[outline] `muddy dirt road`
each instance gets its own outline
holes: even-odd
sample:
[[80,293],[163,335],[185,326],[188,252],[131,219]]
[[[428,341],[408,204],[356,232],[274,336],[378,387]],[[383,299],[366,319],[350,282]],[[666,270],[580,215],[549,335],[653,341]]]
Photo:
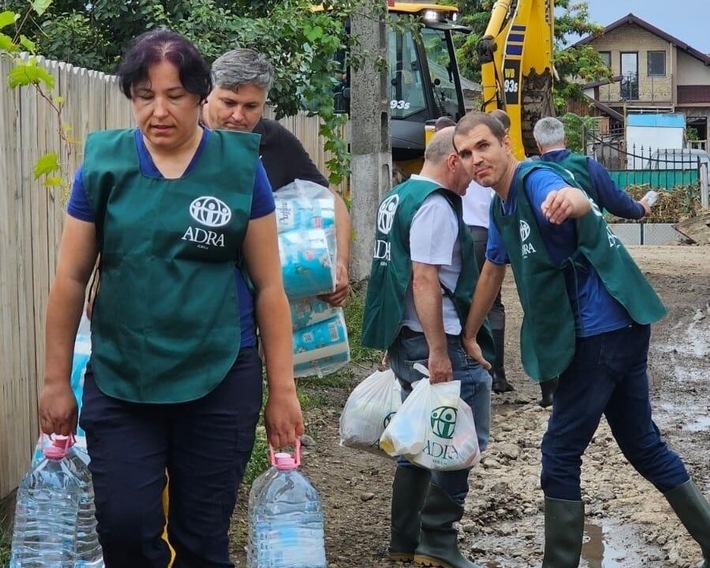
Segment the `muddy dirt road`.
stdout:
[[[541,565],[543,536],[542,493],[539,487],[539,444],[550,413],[537,406],[538,387],[523,376],[518,357],[517,335],[520,321],[520,310],[510,273],[503,288],[507,317],[507,365],[509,378],[518,390],[504,395],[493,395],[492,439],[481,463],[470,474],[471,489],[460,531],[461,548],[477,563],[488,568],[520,568]],[[680,454],[701,489],[710,496],[710,304],[710,247],[673,246],[651,247],[630,247],[630,251],[668,306],[667,318],[654,326],[650,355],[650,375],[655,420],[670,446]],[[699,547],[689,538],[662,496],[633,470],[620,453],[603,421],[584,460],[582,489],[587,506],[586,540],[582,568],[643,568],[690,567],[700,559]],[[338,417],[348,394],[348,389],[323,389],[330,406],[308,414],[308,432],[317,442],[305,458],[305,471],[319,491],[325,505],[327,554],[330,568],[382,568],[396,566],[384,557],[389,532],[389,504],[393,464],[386,459],[338,446]],[[245,512],[242,508],[235,516],[234,561],[245,567],[240,535]],[[358,369],[356,374],[360,380],[369,374],[369,369]]]

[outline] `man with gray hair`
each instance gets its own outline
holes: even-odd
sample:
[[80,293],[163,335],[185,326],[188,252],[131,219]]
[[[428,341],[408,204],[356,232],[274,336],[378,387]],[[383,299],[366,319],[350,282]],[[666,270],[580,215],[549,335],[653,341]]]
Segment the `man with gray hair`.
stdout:
[[[414,383],[425,378],[413,365],[419,361],[428,367],[431,383],[461,381],[460,397],[472,408],[480,449],[485,450],[489,437],[491,378],[484,367],[466,356],[462,348],[461,333],[478,276],[477,265],[469,260],[473,257],[473,240],[461,216],[461,199],[470,181],[453,147],[453,126],[435,133],[426,148],[421,172],[395,187],[383,198],[378,209],[375,246],[363,320],[362,345],[388,351],[390,365],[401,385],[405,399],[412,391]],[[478,568],[459,551],[456,524],[462,518],[470,468],[457,471],[433,471],[418,467],[400,456],[393,481],[390,542],[387,554],[392,561],[458,568]],[[483,327],[479,337],[492,349],[491,333]]]
[[[277,121],[263,117],[264,106],[274,79],[274,68],[264,55],[251,49],[237,48],[227,52],[215,60],[212,65],[214,87],[203,108],[203,119],[209,128],[253,132],[261,135],[260,156],[274,192],[297,179],[308,180],[328,188],[328,181],[318,170],[301,143],[294,135]],[[343,306],[348,298],[351,224],[347,208],[341,196],[333,192],[336,210],[337,272],[336,290],[332,293],[321,298],[334,306]]]
[[650,214],[651,208],[645,199],[636,201],[615,185],[608,172],[600,163],[593,159],[580,154],[569,151],[566,147],[566,139],[564,125],[561,121],[553,117],[546,117],[539,120],[534,127],[533,134],[540,152],[542,161],[557,163],[568,171],[579,185],[594,201],[603,210],[607,210],[615,216],[630,219],[640,219]]

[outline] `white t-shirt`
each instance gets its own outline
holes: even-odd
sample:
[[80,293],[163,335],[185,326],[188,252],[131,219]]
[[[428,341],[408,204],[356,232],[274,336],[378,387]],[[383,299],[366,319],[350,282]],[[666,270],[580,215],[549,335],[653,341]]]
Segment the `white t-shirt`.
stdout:
[[[410,231],[410,246],[411,260],[421,263],[440,266],[439,279],[449,290],[454,291],[461,271],[461,251],[458,235],[459,228],[454,210],[444,196],[434,192],[426,198],[414,216]],[[457,335],[461,334],[461,325],[452,300],[445,296],[442,290],[444,329],[447,334]],[[410,328],[415,331],[423,331],[414,304],[411,280],[407,290],[405,310],[402,325]],[[411,176],[415,179],[428,179],[421,176]]]
[[472,180],[469,185],[465,194],[462,198],[464,223],[469,226],[476,226],[485,228],[489,228],[490,218],[490,204],[495,193],[493,189],[484,187]]

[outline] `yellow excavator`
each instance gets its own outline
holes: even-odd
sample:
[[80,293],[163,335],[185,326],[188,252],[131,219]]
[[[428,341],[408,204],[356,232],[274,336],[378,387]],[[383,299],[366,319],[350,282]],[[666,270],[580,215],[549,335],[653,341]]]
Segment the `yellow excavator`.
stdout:
[[493,7],[485,35],[478,41],[477,50],[482,66],[482,109],[485,113],[495,109],[503,109],[511,119],[510,134],[515,155],[519,159],[538,154],[533,135],[533,127],[540,118],[554,115],[552,92],[554,72],[553,62],[554,0],[497,0]]

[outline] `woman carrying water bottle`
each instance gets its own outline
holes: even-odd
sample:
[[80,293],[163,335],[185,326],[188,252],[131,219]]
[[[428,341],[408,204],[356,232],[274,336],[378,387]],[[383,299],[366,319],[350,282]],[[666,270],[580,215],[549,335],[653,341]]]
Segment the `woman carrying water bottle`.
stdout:
[[[293,378],[291,335],[288,304],[282,285],[272,190],[258,158],[258,135],[208,130],[199,121],[201,107],[211,87],[210,69],[192,43],[174,32],[159,29],[140,36],[126,54],[118,70],[120,88],[132,103],[137,129],[93,133],[87,139],[83,163],[75,177],[47,311],[45,382],[40,401],[41,429],[46,433],[69,434],[76,429],[76,404],[69,382],[74,338],[81,315],[86,287],[99,252],[102,279],[92,317],[93,351],[85,379],[81,425],[86,431],[95,491],[99,535],[107,568],[167,567],[171,556],[168,544],[161,537],[166,521],[160,497],[169,478],[168,539],[176,554],[174,566],[229,567],[228,530],[238,487],[252,449],[262,401],[262,364],[257,350],[256,326],[263,345],[269,395],[265,410],[267,433],[272,446],[292,445],[305,430]],[[249,292],[236,285],[235,270],[245,271],[255,288],[255,312],[240,312],[239,296]]]

